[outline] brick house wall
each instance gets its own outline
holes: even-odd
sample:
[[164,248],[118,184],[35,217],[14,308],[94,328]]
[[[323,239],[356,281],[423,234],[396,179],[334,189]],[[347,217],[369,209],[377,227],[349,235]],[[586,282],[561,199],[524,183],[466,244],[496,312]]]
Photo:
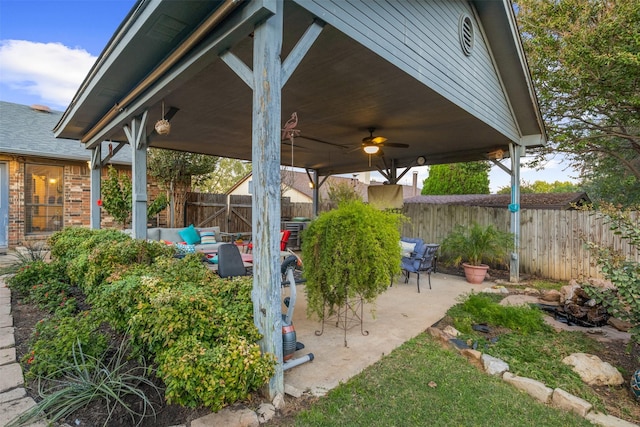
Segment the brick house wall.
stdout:
[[[29,163],[48,164],[54,166],[62,166],[64,187],[63,192],[63,223],[65,227],[72,226],[90,227],[90,171],[87,162],[73,162],[34,157],[0,155],[0,161],[8,163],[9,182],[8,244],[9,248],[46,240],[51,233],[39,233],[25,234],[25,165]],[[119,228],[119,225],[114,223],[113,219],[103,211],[101,215],[101,228]],[[153,200],[162,190],[150,179],[147,190],[149,199]],[[165,209],[152,221],[154,225],[167,226],[168,220],[168,213]],[[122,166],[115,166],[121,171],[126,171],[130,176],[130,168]],[[102,174],[104,179],[107,174],[107,169],[103,168]]]

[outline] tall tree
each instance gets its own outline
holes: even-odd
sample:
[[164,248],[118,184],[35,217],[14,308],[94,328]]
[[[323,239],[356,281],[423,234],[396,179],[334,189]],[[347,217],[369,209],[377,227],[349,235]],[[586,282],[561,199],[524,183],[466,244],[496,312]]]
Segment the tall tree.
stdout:
[[[520,193],[563,193],[580,191],[581,187],[580,186],[569,181],[555,181],[551,183],[544,181],[537,180],[532,183],[524,181],[520,187]],[[511,186],[506,186],[500,188],[497,192],[497,194],[511,194]]]
[[429,176],[424,180],[421,194],[426,195],[443,195],[466,194],[489,194],[489,174],[490,167],[488,163],[484,161],[475,162],[435,165],[429,167]]
[[238,180],[248,174],[252,169],[251,163],[235,159],[227,158],[219,158],[215,170],[205,176],[195,188],[197,191],[206,192],[217,194],[221,194],[227,191],[238,182]]
[[150,148],[148,154],[148,173],[156,179],[168,192],[170,197],[171,215],[170,225],[183,224],[184,220],[184,204],[186,196],[192,185],[197,186],[205,176],[215,170],[219,158],[212,156],[154,148]]
[[549,145],[537,153],[539,162],[548,153],[563,153],[574,169],[580,171],[587,187],[599,194],[590,194],[592,199],[608,199],[623,192],[627,203],[640,202],[640,3],[636,0],[516,0],[517,16],[525,50],[539,97],[540,106],[548,132]]

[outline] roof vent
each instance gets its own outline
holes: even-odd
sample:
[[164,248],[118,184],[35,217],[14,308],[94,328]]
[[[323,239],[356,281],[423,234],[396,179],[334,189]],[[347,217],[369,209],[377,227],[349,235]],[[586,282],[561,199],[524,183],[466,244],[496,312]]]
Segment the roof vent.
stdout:
[[460,17],[459,26],[459,37],[462,50],[466,57],[471,55],[474,43],[474,34],[473,21],[469,15],[464,14]]
[[36,104],[32,104],[30,108],[35,111],[47,113],[51,113],[51,110],[48,106]]

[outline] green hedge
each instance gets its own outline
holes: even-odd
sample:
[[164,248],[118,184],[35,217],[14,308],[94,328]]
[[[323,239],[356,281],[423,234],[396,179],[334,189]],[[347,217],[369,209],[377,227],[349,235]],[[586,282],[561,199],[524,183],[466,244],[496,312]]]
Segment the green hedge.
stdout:
[[175,258],[173,249],[157,242],[146,242],[132,239],[118,231],[68,228],[54,234],[50,240],[53,263],[36,263],[17,273],[8,284],[28,299],[47,299],[49,295],[41,286],[44,282],[59,298],[61,292],[73,289],[85,299],[83,307],[91,307],[86,311],[80,311],[56,299],[56,309],[46,305],[54,315],[39,325],[34,336],[31,353],[24,359],[32,376],[53,376],[72,354],[70,347],[78,340],[84,349],[94,354],[104,351],[107,340],[99,325],[106,324],[119,333],[129,335],[136,356],[155,362],[158,374],[166,385],[165,398],[170,402],[192,407],[205,406],[215,411],[246,396],[266,383],[275,371],[275,356],[262,353],[256,343],[261,337],[254,324],[251,296],[252,278],[222,279],[207,268],[196,254],[180,259]]

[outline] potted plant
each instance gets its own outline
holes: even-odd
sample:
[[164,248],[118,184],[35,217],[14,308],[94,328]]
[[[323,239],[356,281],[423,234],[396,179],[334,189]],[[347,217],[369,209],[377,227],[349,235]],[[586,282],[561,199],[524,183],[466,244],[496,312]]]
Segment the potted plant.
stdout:
[[453,264],[457,266],[462,263],[467,281],[474,284],[478,284],[483,282],[490,263],[505,263],[514,246],[514,238],[512,233],[504,232],[497,229],[492,225],[484,227],[474,222],[470,227],[458,225],[453,230],[442,242],[441,251],[445,257],[453,260]]
[[349,301],[361,298],[366,302],[372,302],[380,294],[388,289],[390,278],[400,272],[400,263],[401,255],[399,243],[400,239],[399,227],[402,220],[402,215],[378,210],[360,201],[346,201],[339,204],[338,208],[321,214],[318,218],[312,221],[303,233],[302,256],[304,263],[305,288],[307,296],[307,313],[311,316],[315,315],[322,320],[344,308]]

